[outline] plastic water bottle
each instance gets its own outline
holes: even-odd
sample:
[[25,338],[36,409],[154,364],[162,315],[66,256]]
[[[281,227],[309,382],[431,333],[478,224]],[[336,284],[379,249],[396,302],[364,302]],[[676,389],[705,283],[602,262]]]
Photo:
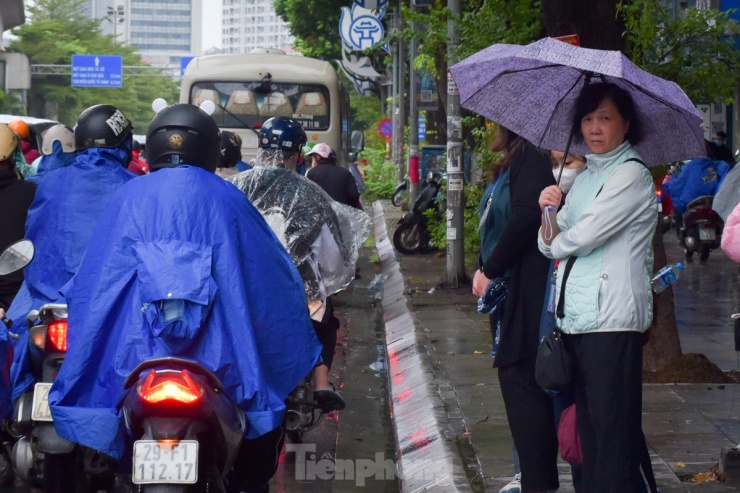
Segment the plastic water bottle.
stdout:
[[684,269],[684,265],[679,262],[677,263],[668,265],[658,271],[651,281],[651,287],[656,294],[660,293],[677,280],[680,274]]

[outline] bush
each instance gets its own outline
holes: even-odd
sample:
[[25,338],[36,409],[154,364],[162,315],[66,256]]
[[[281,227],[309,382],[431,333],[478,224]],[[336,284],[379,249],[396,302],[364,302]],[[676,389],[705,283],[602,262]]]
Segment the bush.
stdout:
[[395,164],[387,160],[385,156],[385,149],[367,148],[362,151],[362,158],[368,160],[368,165],[365,169],[365,182],[367,189],[363,194],[363,199],[370,201],[387,198],[391,198],[397,185],[398,170]]

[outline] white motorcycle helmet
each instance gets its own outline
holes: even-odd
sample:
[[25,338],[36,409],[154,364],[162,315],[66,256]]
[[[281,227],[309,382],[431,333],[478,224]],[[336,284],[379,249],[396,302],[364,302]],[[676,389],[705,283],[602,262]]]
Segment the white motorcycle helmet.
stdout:
[[53,151],[54,143],[58,141],[61,144],[63,153],[71,153],[76,151],[75,142],[75,138],[73,130],[69,127],[63,124],[58,124],[49,128],[43,133],[42,142],[42,154],[47,156],[51,155]]
[[4,161],[12,156],[18,147],[19,141],[17,134],[5,124],[0,124],[0,161]]

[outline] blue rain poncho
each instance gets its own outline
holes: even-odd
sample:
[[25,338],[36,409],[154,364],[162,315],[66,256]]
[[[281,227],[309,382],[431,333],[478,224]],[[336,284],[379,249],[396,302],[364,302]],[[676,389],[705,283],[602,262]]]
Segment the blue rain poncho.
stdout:
[[704,158],[698,158],[685,163],[669,182],[663,184],[663,192],[669,194],[677,211],[682,214],[686,211],[687,205],[692,201],[701,196],[714,196],[729,171],[729,166],[726,162]]
[[11,399],[10,368],[13,357],[13,346],[9,339],[8,332],[4,323],[0,322],[0,420],[7,418],[11,415],[12,410]]
[[135,176],[126,169],[123,163],[128,164],[128,153],[121,149],[92,148],[79,153],[73,164],[50,172],[39,184],[26,221],[26,238],[33,241],[36,253],[33,262],[24,269],[24,282],[8,311],[8,318],[15,321],[14,330],[20,337],[14,342],[15,352],[11,375],[13,388],[12,399],[16,399],[35,383],[28,365],[28,335],[25,323],[26,315],[33,309],[39,309],[44,303],[64,302],[59,292],[76,272],[88,244],[93,236],[93,230],[101,213],[117,190]]
[[[121,188],[102,215],[94,234],[96,247],[89,248],[67,294],[69,309],[69,332],[67,357],[49,395],[56,430],[62,437],[120,459],[125,451],[126,433],[120,404],[124,396],[124,380],[141,361],[172,355],[197,361],[219,377],[228,396],[246,413],[246,438],[255,438],[279,426],[285,414],[284,399],[317,363],[321,349],[307,313],[303,283],[291,260],[270,229],[242,192],[217,176],[198,167],[181,166],[142,176]],[[182,315],[169,323],[164,316],[165,299],[181,303]]]
[[53,144],[52,153],[49,155],[41,155],[36,173],[27,179],[27,180],[38,184],[44,176],[57,169],[71,165],[76,160],[77,152],[73,152],[67,153],[63,152],[63,147],[60,141],[55,141]]

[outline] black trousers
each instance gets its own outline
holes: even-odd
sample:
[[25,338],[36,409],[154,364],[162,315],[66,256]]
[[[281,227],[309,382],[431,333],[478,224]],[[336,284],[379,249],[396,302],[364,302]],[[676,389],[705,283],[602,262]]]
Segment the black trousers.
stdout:
[[574,386],[578,426],[583,456],[583,492],[588,493],[631,493],[640,491],[640,458],[643,453],[644,439],[641,426],[642,398],[642,342],[640,332],[629,331],[566,335],[564,340],[574,359]]
[[513,365],[499,367],[498,375],[510,428],[519,457],[522,476],[522,493],[537,492],[557,489],[559,485],[557,463],[558,445],[552,398],[545,393],[537,384],[534,377],[536,354]]
[[284,443],[285,431],[283,425],[255,439],[243,439],[238,455],[229,478],[229,493],[245,492],[250,493],[267,491],[267,484],[277,470],[279,456]]
[[330,368],[333,362],[337,338],[337,331],[340,326],[340,321],[334,315],[333,306],[329,298],[327,298],[326,305],[326,309],[321,321],[312,320],[315,332],[319,341],[322,345],[322,351],[321,356],[324,363]]

